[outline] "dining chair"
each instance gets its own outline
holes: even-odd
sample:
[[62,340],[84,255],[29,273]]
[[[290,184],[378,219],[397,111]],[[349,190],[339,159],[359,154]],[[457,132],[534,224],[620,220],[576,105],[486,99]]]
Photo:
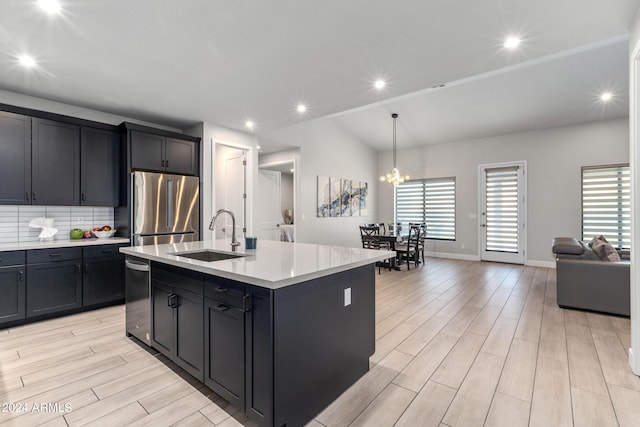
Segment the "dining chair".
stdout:
[[[374,224],[375,225],[369,225],[359,226],[361,237],[362,247],[366,249],[383,250],[389,250],[389,243],[378,238],[380,230],[378,226]],[[382,266],[391,270],[392,268],[392,257],[383,261],[376,262],[380,274]]]
[[409,227],[409,234],[406,242],[396,245],[395,249],[398,254],[400,262],[403,258],[407,260],[407,265],[409,271],[410,269],[410,263],[412,260],[417,268],[419,261],[418,259],[420,238],[420,225],[412,223]]

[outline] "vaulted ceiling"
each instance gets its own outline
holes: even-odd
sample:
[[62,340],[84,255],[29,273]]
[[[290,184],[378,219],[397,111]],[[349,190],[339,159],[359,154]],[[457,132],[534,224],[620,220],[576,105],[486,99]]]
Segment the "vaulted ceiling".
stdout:
[[[3,0],[0,16],[0,89],[105,111],[181,128],[202,120],[247,132],[245,122],[252,119],[256,135],[326,116],[355,137],[380,150],[388,149],[391,127],[390,112],[400,113],[398,146],[412,146],[628,115],[628,30],[640,5],[640,0],[550,0],[527,2],[508,0],[400,0],[396,2],[373,0],[236,0],[232,1],[176,0],[60,0],[62,12],[50,16],[38,8],[36,0]],[[522,38],[519,48],[511,51],[501,46],[510,34]],[[35,68],[25,69],[15,60],[26,53],[37,61]],[[601,91],[613,92],[613,99],[604,105],[598,98]],[[380,77],[388,81],[384,90],[373,89],[373,82]],[[308,111],[301,115],[295,110],[298,103],[307,104]]]

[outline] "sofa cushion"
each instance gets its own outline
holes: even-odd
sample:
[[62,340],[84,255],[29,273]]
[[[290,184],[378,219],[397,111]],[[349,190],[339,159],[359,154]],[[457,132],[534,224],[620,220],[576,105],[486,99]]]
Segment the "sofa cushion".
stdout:
[[583,247],[577,239],[569,237],[555,237],[553,243],[552,252],[556,254],[560,254],[581,255],[584,251]]
[[614,247],[610,244],[608,242],[604,236],[600,235],[593,238],[589,245],[595,254],[597,254],[601,260],[610,261],[620,261],[621,259],[618,253]]
[[588,244],[582,241],[580,241],[580,243],[583,248],[583,252],[580,256],[580,259],[591,260],[600,260],[600,258],[592,249]]

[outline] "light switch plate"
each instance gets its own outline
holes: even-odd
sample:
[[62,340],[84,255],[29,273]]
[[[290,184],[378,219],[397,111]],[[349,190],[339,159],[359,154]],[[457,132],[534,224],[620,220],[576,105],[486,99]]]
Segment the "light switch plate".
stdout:
[[346,288],[344,291],[344,305],[345,307],[350,305],[351,303],[351,288]]

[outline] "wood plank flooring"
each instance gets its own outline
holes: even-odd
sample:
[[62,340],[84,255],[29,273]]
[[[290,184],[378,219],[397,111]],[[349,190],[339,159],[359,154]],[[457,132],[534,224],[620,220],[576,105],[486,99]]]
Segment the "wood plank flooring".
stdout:
[[[376,277],[376,352],[371,359],[371,370],[315,418],[308,426],[557,426],[637,426],[640,419],[640,380],[628,367],[626,350],[630,342],[629,319],[557,308],[555,270],[502,264],[428,258],[425,265],[410,271],[384,271]],[[84,425],[221,426],[256,425],[247,417],[159,355],[146,351],[124,336],[124,306],[117,306],[0,331],[0,406],[0,426],[80,426]]]

